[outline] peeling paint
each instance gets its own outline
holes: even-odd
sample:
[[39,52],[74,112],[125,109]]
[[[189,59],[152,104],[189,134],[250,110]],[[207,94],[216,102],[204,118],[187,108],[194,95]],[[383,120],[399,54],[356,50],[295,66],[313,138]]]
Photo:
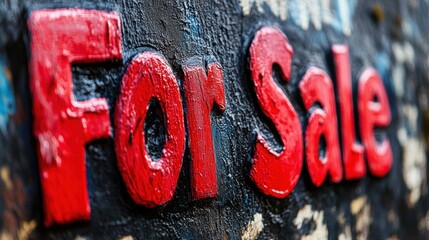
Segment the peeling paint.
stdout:
[[315,0],[240,0],[243,15],[246,16],[250,15],[252,8],[256,9],[257,12],[262,13],[266,13],[267,8],[276,16],[284,21],[289,18],[302,29],[306,30],[310,27],[310,23],[317,30],[322,30],[323,23],[324,24],[330,25],[340,32],[346,35],[351,35],[351,22],[356,2],[357,1],[337,0],[333,3],[329,0],[321,0],[323,1]]
[[406,63],[412,66],[414,65],[414,61],[415,55],[414,50],[412,46],[409,42],[406,42],[402,44],[398,43],[393,43],[392,45],[392,49],[395,59],[400,63]]
[[358,214],[356,218],[356,239],[359,240],[363,240],[368,239],[369,233],[369,227],[371,223],[372,220],[370,214],[370,205],[365,205],[362,211],[362,213]]
[[416,133],[418,125],[418,116],[419,112],[417,107],[413,105],[408,104],[404,104],[402,108],[401,109],[402,115],[405,116],[407,125],[409,126],[412,133]]
[[407,196],[407,203],[409,207],[413,207],[419,199],[421,195],[421,190],[426,180],[426,164],[425,145],[422,140],[419,140],[415,138],[411,138],[406,141],[404,146],[403,161],[403,177],[406,185],[410,193]]
[[30,239],[31,234],[36,228],[37,224],[36,220],[32,220],[30,221],[21,223],[16,235],[14,233],[7,231],[9,230],[4,230],[4,231],[0,233],[0,239],[5,240],[11,240],[16,239],[25,240]]
[[28,239],[30,235],[35,229],[37,225],[37,224],[36,220],[30,220],[32,221],[22,223],[18,232],[18,238],[22,240],[27,239]]
[[395,65],[392,69],[393,84],[396,96],[401,97],[404,95],[405,80],[406,74],[405,70],[405,66],[412,67],[415,65],[414,61],[415,55],[414,50],[412,46],[409,42],[402,43],[404,44],[398,43],[392,43],[392,49],[393,55],[396,61]]
[[254,214],[254,219],[250,222],[247,224],[246,228],[242,231],[242,235],[241,239],[244,240],[252,240],[257,238],[262,231],[264,227],[262,214],[258,213]]
[[295,219],[294,220],[294,225],[299,229],[301,229],[304,222],[309,220],[313,220],[314,221],[316,226],[314,230],[309,234],[301,237],[303,238],[300,238],[304,240],[317,239],[327,239],[328,235],[328,230],[326,224],[323,223],[324,215],[324,211],[313,211],[311,205],[307,205],[300,209]]
[[339,240],[351,240],[352,238],[351,229],[350,225],[346,225],[341,233],[339,234],[338,239]]
[[355,199],[351,202],[350,207],[351,213],[355,215],[361,211],[361,210],[366,203],[367,199],[367,197],[366,196],[362,196]]
[[240,0],[240,4],[242,8],[243,14],[245,16],[249,15],[253,6],[255,6],[258,12],[263,13],[265,13],[264,6],[267,6],[273,13],[275,15],[281,19],[282,20],[286,20],[287,18],[287,12],[288,10],[287,5],[288,1],[286,0]]
[[133,240],[134,238],[130,235],[126,236],[123,237],[119,239],[121,240]]
[[355,217],[356,221],[355,220],[356,239],[360,240],[361,239],[368,239],[369,229],[369,225],[370,225],[372,221],[371,216],[371,207],[369,203],[367,203],[367,198],[366,196],[362,196],[355,199],[351,202],[350,209],[352,213]]
[[396,96],[401,97],[404,95],[404,89],[405,71],[403,65],[399,64],[395,64],[395,66],[392,71],[392,74],[393,84]]
[[339,230],[338,240],[350,240],[352,239],[351,228],[349,224],[346,224],[346,219],[343,212],[339,212],[337,216],[337,223],[338,221],[340,232]]
[[7,167],[1,167],[0,170],[0,175],[1,179],[5,185],[8,190],[11,190],[13,186],[12,181],[10,177],[10,169]]

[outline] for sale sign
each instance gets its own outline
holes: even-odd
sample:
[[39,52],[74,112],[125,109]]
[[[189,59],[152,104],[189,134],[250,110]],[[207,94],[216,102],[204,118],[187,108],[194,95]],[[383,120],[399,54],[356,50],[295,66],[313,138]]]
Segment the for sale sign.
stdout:
[[[424,237],[429,228],[426,177],[425,112],[428,107],[425,32],[420,30],[423,9],[429,7],[426,3],[414,3],[415,7],[367,2],[327,1],[243,1],[238,2],[220,1],[138,2],[104,3],[27,3],[16,7],[22,10],[22,33],[5,42],[14,50],[7,50],[1,89],[5,93],[0,106],[8,107],[0,117],[4,152],[1,171],[4,206],[3,235],[12,238],[38,237],[49,238],[181,238],[246,239],[293,238],[326,239]],[[21,195],[23,214],[12,217],[6,214]],[[12,168],[11,157],[25,149],[29,152],[20,158],[23,166]],[[13,193],[19,181],[24,191],[19,195]],[[401,9],[407,16],[398,16],[397,8]]]

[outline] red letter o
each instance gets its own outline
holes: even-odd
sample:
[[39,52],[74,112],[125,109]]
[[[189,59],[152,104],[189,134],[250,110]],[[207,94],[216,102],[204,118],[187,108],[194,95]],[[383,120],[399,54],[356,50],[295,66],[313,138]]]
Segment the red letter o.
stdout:
[[[120,97],[117,104],[115,123],[115,145],[117,156],[118,166],[124,180],[127,189],[133,200],[138,204],[148,207],[155,207],[163,204],[172,199],[177,183],[183,159],[185,143],[184,119],[180,91],[174,74],[164,58],[154,53],[146,52],[139,55],[131,62],[123,79]],[[149,101],[155,97],[160,103],[164,114],[167,133],[166,139],[161,158],[156,162],[152,160],[146,148],[143,125],[147,114]]]

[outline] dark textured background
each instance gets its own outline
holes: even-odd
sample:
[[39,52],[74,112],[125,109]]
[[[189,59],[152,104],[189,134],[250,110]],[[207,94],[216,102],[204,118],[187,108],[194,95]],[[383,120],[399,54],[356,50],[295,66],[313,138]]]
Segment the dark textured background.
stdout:
[[[128,236],[138,239],[207,239],[239,239],[252,224],[255,214],[262,214],[262,228],[258,239],[287,239],[325,237],[347,239],[351,236],[355,239],[404,239],[429,238],[429,201],[427,193],[426,138],[429,128],[429,23],[427,19],[429,2],[416,0],[352,1],[333,0],[313,1],[309,0],[267,1],[248,0],[140,1],[85,1],[37,0],[31,1],[5,0],[0,3],[0,107],[0,184],[0,238],[95,239],[117,239]],[[28,87],[27,61],[31,54],[27,49],[29,38],[25,23],[26,17],[33,9],[73,7],[119,11],[122,22],[123,62],[77,65],[73,67],[74,95],[79,100],[95,97],[106,97],[109,103],[112,123],[122,77],[130,60],[137,54],[144,51],[155,51],[165,56],[179,81],[183,97],[181,63],[193,56],[214,55],[223,68],[227,107],[223,114],[215,111],[212,115],[212,128],[216,153],[219,196],[215,199],[192,201],[190,189],[189,152],[187,148],[177,189],[173,200],[165,206],[155,209],[148,209],[137,206],[127,194],[116,163],[113,139],[94,141],[86,146],[88,181],[92,213],[90,222],[78,223],[46,229],[42,227],[42,210],[34,140],[32,136],[31,96]],[[327,70],[335,83],[330,46],[335,43],[347,43],[350,48],[354,93],[358,76],[365,67],[372,66],[381,74],[389,96],[393,120],[387,131],[394,151],[393,167],[389,175],[380,179],[368,175],[360,181],[344,181],[338,184],[326,183],[318,189],[312,185],[305,164],[300,180],[292,194],[284,199],[273,199],[262,194],[249,179],[250,162],[257,133],[262,133],[273,147],[281,147],[269,120],[262,113],[253,90],[248,67],[248,49],[256,31],[264,26],[276,26],[286,34],[294,50],[291,82],[287,84],[278,81],[299,114],[304,130],[307,123],[307,117],[297,87],[305,71],[312,65]],[[153,114],[146,120],[146,128],[153,140],[149,148],[156,154],[162,144],[162,131],[157,132],[162,122],[153,106]]]

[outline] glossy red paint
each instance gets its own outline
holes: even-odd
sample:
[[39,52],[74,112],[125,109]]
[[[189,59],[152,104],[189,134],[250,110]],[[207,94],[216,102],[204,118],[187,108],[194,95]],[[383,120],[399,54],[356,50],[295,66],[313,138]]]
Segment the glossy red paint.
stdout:
[[360,77],[358,87],[358,107],[360,123],[360,131],[368,163],[370,173],[375,176],[381,177],[386,175],[391,169],[393,157],[390,142],[386,137],[379,143],[375,138],[374,131],[374,127],[386,127],[390,124],[391,120],[390,108],[388,98],[380,76],[375,69],[369,68],[364,71]]
[[207,74],[200,61],[191,60],[190,62],[182,66],[184,73],[184,82],[185,96],[187,108],[187,115],[186,113],[189,134],[188,138],[190,150],[191,162],[191,188],[193,198],[197,200],[204,198],[217,196],[216,162],[213,145],[210,114],[215,103],[223,111],[226,107],[223,82],[222,69],[219,63],[209,63],[207,69]]
[[332,48],[335,66],[340,110],[342,136],[343,158],[344,163],[345,179],[351,180],[352,179],[359,179],[365,176],[366,172],[366,165],[363,157],[364,149],[362,145],[356,142],[355,126],[353,105],[352,92],[352,86],[350,62],[349,51],[347,45],[334,45]]
[[[312,181],[316,186],[320,186],[324,181],[329,171],[331,181],[336,183],[342,181],[342,166],[337,126],[337,117],[334,94],[334,89],[332,81],[324,71],[315,67],[311,67],[307,71],[300,83],[299,87],[304,104],[306,108],[311,114],[309,118],[305,134],[305,146],[307,166]],[[320,140],[323,135],[326,141],[326,148],[324,157],[319,156]],[[316,102],[320,104],[321,108],[315,106]]]
[[[155,53],[146,52],[137,56],[129,65],[123,79],[120,96],[117,103],[115,119],[115,145],[118,166],[129,194],[136,203],[148,207],[155,207],[163,204],[172,199],[177,183],[183,160],[185,145],[185,134],[183,110],[179,87],[171,68],[163,57]],[[146,148],[144,132],[144,123],[151,98],[156,98],[160,103],[164,116],[167,133],[166,139],[161,158],[156,161],[151,158]]]
[[105,99],[91,99],[84,101],[76,101],[73,96],[71,64],[103,61],[121,58],[121,41],[120,18],[116,13],[110,13],[92,10],[61,9],[57,10],[44,10],[32,11],[28,24],[31,34],[30,86],[33,98],[34,132],[36,136],[43,196],[44,214],[44,223],[46,227],[56,223],[68,223],[80,220],[90,220],[90,207],[87,187],[85,161],[85,144],[92,140],[110,136],[110,123],[107,103]]
[[250,48],[250,63],[251,75],[254,85],[255,92],[264,114],[271,119],[281,138],[283,146],[282,152],[278,153],[271,149],[262,136],[258,135],[251,171],[251,178],[259,189],[265,194],[279,198],[283,198],[290,194],[298,181],[302,169],[303,161],[303,146],[301,125],[298,116],[289,100],[276,83],[272,76],[273,64],[277,64],[281,70],[283,80],[288,81],[291,73],[291,66],[293,50],[284,34],[279,29],[268,27],[264,27],[257,32]]

